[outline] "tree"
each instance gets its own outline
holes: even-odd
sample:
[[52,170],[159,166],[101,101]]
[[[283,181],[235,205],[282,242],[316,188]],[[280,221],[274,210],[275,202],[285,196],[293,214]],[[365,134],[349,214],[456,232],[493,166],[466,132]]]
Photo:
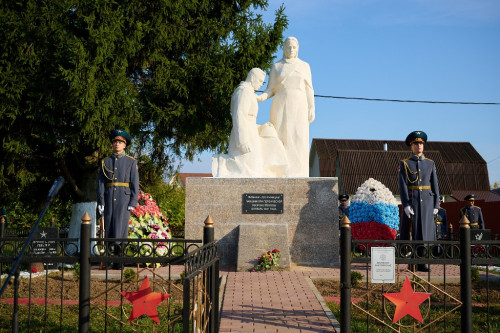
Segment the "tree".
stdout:
[[39,205],[56,175],[63,174],[69,185],[65,187],[75,202],[95,201],[96,177],[100,159],[111,151],[107,135],[113,128],[125,128],[135,140],[134,152],[137,156],[148,154],[160,172],[172,166],[178,156],[192,159],[195,154],[206,149],[224,151],[230,131],[229,101],[233,89],[252,67],[267,69],[271,66],[274,54],[281,42],[287,22],[283,7],[276,12],[274,24],[267,24],[254,11],[267,9],[268,0],[187,0],[183,1],[169,0],[157,1],[135,0],[111,1],[54,0],[50,1],[30,0],[21,1],[5,0],[0,5],[0,138],[1,142],[0,153],[0,201],[23,200]]

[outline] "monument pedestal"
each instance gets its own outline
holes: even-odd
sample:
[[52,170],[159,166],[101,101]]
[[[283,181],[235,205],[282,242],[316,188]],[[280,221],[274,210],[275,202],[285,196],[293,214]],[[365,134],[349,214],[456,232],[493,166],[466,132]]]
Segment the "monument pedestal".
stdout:
[[[339,265],[338,188],[337,178],[188,178],[186,186],[185,223],[185,239],[202,239],[204,221],[209,214],[214,222],[214,231],[221,265],[237,265],[238,271],[251,269],[257,262],[257,258],[269,250],[278,249],[281,253],[280,266],[289,267],[291,263],[298,265],[333,267]],[[278,200],[266,201],[270,195],[277,195]]]

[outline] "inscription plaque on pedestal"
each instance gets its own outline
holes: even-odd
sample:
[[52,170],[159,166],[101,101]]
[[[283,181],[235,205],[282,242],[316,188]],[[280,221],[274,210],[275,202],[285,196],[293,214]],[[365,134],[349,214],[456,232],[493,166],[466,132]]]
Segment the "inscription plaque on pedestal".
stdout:
[[242,214],[283,214],[283,194],[273,194],[245,193],[242,197]]

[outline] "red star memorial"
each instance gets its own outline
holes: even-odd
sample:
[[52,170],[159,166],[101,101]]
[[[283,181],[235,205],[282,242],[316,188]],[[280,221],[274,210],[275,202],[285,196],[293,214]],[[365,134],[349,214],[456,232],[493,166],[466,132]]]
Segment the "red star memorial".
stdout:
[[160,323],[156,307],[164,300],[171,296],[169,294],[165,294],[153,292],[151,288],[147,277],[145,277],[140,288],[138,292],[121,292],[122,295],[130,301],[133,305],[132,311],[127,321],[130,322],[134,319],[139,317],[144,314],[148,316],[152,319],[157,323]]
[[423,324],[423,321],[419,306],[425,300],[430,297],[431,293],[418,293],[414,292],[407,276],[401,290],[399,293],[384,293],[383,296],[396,305],[396,308],[393,320],[394,324],[405,316],[409,315]]

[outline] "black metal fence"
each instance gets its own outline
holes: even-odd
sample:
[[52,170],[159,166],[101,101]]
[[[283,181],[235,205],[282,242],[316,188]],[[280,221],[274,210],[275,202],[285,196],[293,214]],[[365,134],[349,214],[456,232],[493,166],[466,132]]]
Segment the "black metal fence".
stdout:
[[[218,292],[219,284],[219,261],[213,237],[213,227],[208,225],[204,240],[168,239],[112,239],[90,238],[90,221],[83,218],[80,239],[45,238],[32,240],[22,254],[25,237],[4,237],[6,230],[0,230],[0,268],[2,285],[14,261],[20,258],[21,262],[4,294],[0,296],[0,327],[11,327],[13,332],[23,331],[73,332],[78,321],[79,332],[99,331],[106,332],[122,331],[157,332],[217,332],[219,315]],[[142,305],[129,302],[145,295],[146,299],[152,295],[158,298],[152,305],[143,304],[142,312],[134,312]],[[43,263],[46,271],[40,276],[33,267],[35,263]],[[75,299],[69,300],[66,295],[72,292],[76,294]],[[42,297],[34,291],[41,288]],[[25,278],[20,277],[20,271],[24,271]],[[65,267],[75,267],[70,272]]]
[[[482,310],[486,319],[481,323],[483,332],[498,332],[500,320],[496,303],[496,310],[492,310],[489,298],[492,275],[489,270],[490,265],[500,266],[500,244],[499,240],[491,241],[471,241],[469,223],[460,224],[459,239],[443,241],[419,241],[397,240],[351,240],[350,221],[344,220],[341,226],[341,240],[340,244],[341,260],[341,293],[340,316],[341,332],[347,333],[351,332],[353,321],[353,311],[361,311],[367,315],[363,327],[368,332],[379,332],[374,326],[383,328],[379,331],[415,332],[422,331],[435,332],[438,326],[443,332],[473,332],[473,326],[474,318],[472,308],[472,276],[473,268],[483,267],[485,274],[484,279],[486,291],[486,302],[483,302]],[[429,309],[421,324],[412,318],[404,324],[400,322],[391,322],[382,294],[386,291],[383,284],[369,286],[371,267],[371,254],[373,247],[393,247],[395,254],[395,265],[404,267],[400,276],[396,276],[396,282],[401,283],[403,276],[408,276],[412,278],[414,283],[420,285],[427,283],[432,287],[439,285],[444,296],[434,302],[442,302],[441,307],[445,311],[437,316],[432,316],[433,307],[429,298]],[[354,267],[365,271],[365,284],[361,284],[362,288],[367,291],[363,299],[366,310],[355,304],[352,297],[353,286],[352,271]],[[459,281],[460,287],[460,295],[453,296],[445,291],[450,279],[446,274],[446,268],[452,265],[459,265],[460,273]],[[429,265],[442,265],[442,281],[431,283],[431,277],[436,278],[431,272],[415,274],[414,268]],[[452,311],[460,311],[460,326],[451,325],[447,318]],[[381,309],[377,309],[378,313],[370,313],[369,308],[378,301],[381,305]],[[495,317],[495,323],[490,322]]]

